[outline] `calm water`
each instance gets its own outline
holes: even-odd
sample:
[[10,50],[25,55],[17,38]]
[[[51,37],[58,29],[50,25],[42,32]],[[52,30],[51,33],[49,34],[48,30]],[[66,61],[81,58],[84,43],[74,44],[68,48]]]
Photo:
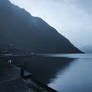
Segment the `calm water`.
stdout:
[[[54,89],[55,89],[59,92],[92,92],[92,54],[53,54],[55,55],[51,54],[45,54],[43,55],[42,53],[42,55],[31,57],[33,58],[28,57],[25,59],[22,60],[26,61],[25,66],[26,69],[33,74],[33,78],[42,82],[46,84]],[[19,61],[19,58],[18,59]]]
[[92,92],[92,55],[90,54],[79,55],[81,54],[73,55],[72,53],[71,55],[67,54],[68,55],[55,55],[58,57],[69,57],[76,58],[76,59],[72,61],[69,65],[70,66],[68,66],[62,70],[61,70],[56,74],[56,78],[53,78],[49,84],[48,85],[53,88],[59,91],[60,92]]

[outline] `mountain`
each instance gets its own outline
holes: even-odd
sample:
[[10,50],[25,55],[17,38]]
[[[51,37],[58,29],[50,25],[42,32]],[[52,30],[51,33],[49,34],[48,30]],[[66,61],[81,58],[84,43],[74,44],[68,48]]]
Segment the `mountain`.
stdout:
[[14,44],[12,45],[18,49],[29,50],[33,52],[44,53],[82,53],[81,51],[74,46],[73,46],[71,42],[62,35],[57,32],[57,30],[52,27],[48,24],[42,19],[38,17],[35,17],[30,14],[26,11],[24,9],[20,8],[19,7],[14,5],[7,0],[0,0],[0,48],[8,47],[9,45]]
[[81,50],[82,50],[86,53],[92,53],[92,46],[90,45],[88,45],[81,48]]

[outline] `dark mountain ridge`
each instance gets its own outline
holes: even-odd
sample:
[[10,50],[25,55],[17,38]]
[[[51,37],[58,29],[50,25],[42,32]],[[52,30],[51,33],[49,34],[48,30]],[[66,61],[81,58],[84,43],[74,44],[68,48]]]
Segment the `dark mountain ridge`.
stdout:
[[15,48],[26,50],[31,50],[32,52],[43,53],[82,53],[81,51],[71,44],[71,42],[63,36],[57,32],[57,30],[52,27],[39,17],[35,17],[30,14],[26,11],[24,9],[20,8],[19,7],[14,5],[7,0],[0,0],[0,48],[4,48],[5,46],[3,45],[10,46],[8,45],[13,44]]

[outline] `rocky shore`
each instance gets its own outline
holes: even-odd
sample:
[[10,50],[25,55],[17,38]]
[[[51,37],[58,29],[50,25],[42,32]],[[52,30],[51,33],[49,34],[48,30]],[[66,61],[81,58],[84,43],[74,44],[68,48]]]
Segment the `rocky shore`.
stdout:
[[57,92],[51,88],[50,88],[44,84],[41,83],[33,79],[31,75],[30,74],[29,78],[22,78],[21,73],[19,72],[21,72],[19,67],[15,67],[17,66],[13,64],[11,64],[6,60],[8,59],[4,59],[0,58],[0,92]]

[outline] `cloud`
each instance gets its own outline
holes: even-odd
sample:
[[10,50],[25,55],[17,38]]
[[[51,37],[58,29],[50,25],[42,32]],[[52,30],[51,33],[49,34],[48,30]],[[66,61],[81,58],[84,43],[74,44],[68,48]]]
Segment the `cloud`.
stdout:
[[85,9],[87,12],[92,14],[92,0],[77,0],[77,2],[80,6],[80,7]]

